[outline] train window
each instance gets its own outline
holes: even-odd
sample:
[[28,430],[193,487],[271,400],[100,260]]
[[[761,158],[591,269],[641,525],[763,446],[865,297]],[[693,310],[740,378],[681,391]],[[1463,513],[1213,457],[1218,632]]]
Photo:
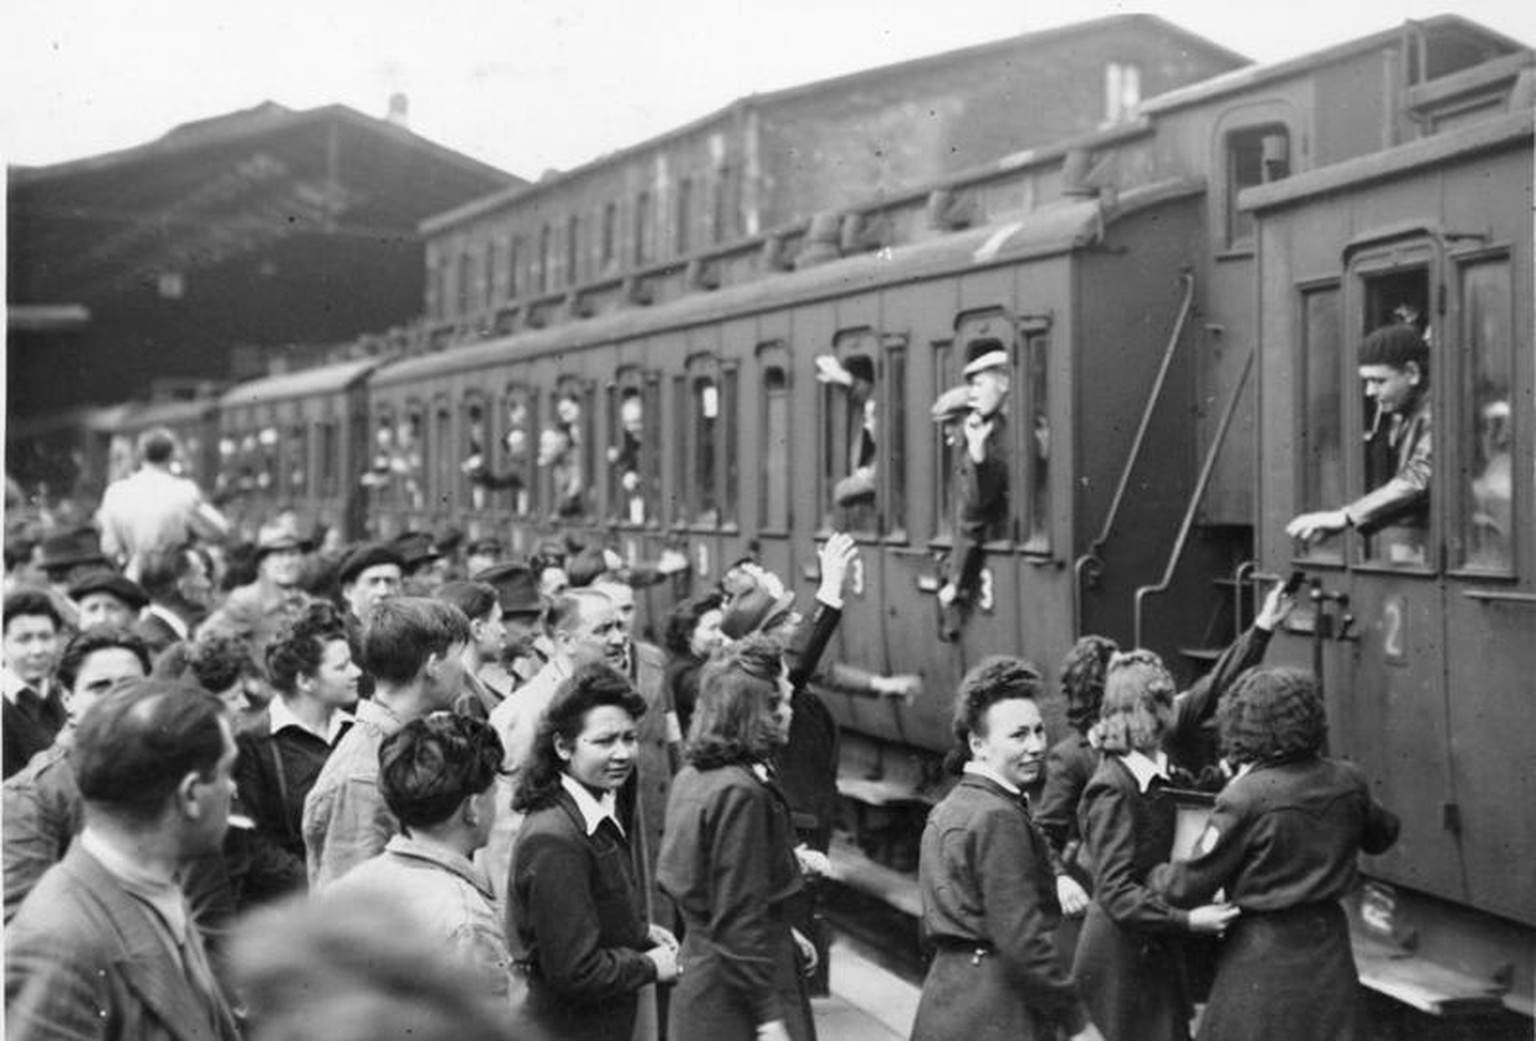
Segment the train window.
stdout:
[[427,492],[433,509],[453,505],[455,485],[453,477],[457,460],[452,448],[452,409],[446,397],[439,397],[434,403],[432,416],[431,439],[427,447],[423,477],[428,487]]
[[[1303,511],[1329,510],[1345,500],[1345,473],[1343,428],[1344,388],[1342,380],[1342,325],[1339,284],[1329,283],[1303,288],[1299,297],[1303,352],[1302,423],[1299,447],[1301,506]],[[1309,544],[1308,552],[1316,558],[1339,560],[1339,546],[1336,540],[1323,540]]]
[[654,425],[645,394],[646,384],[638,370],[629,368],[620,371],[608,389],[608,425],[610,440],[606,453],[608,468],[608,501],[610,518],[625,523],[642,526],[651,515],[646,493],[650,487],[649,470],[654,464],[654,452],[650,450],[649,428]]
[[958,465],[957,443],[961,435],[959,425],[964,413],[965,392],[962,384],[957,384],[958,377],[954,360],[953,342],[946,341],[934,344],[933,365],[933,386],[943,389],[932,410],[934,422],[935,494],[935,537],[953,537],[953,516],[948,504],[952,503],[956,469]]
[[963,314],[957,321],[957,347],[950,364],[959,367],[959,383],[942,392],[933,409],[947,433],[951,478],[948,498],[941,506],[941,513],[952,515],[950,532],[983,542],[1009,537],[1012,499],[1010,492],[1012,446],[1007,404],[1014,383],[1017,364],[1016,336],[1010,316],[998,309]]
[[490,469],[490,460],[487,453],[487,409],[483,398],[478,392],[468,395],[464,404],[464,421],[462,429],[461,461],[457,469],[461,502],[466,502],[476,511],[485,509],[487,501],[487,486],[485,478]]
[[338,421],[331,419],[318,424],[320,451],[320,471],[319,494],[326,497],[332,497],[338,494],[339,461],[340,441],[338,429]]
[[1049,324],[1037,319],[1025,319],[1024,352],[1022,360],[1025,382],[1023,398],[1026,408],[1021,433],[1024,439],[1025,488],[1027,492],[1027,535],[1024,551],[1035,554],[1049,554],[1051,547],[1051,505],[1050,482],[1051,439],[1048,372]]
[[1459,498],[1459,562],[1463,567],[1508,573],[1513,567],[1513,421],[1511,389],[1514,366],[1511,269],[1507,254],[1467,262],[1460,269],[1462,388],[1459,400],[1466,403],[1457,434],[1466,483]]
[[501,454],[499,463],[485,475],[485,486],[492,492],[506,492],[510,495],[512,512],[519,516],[529,516],[533,511],[533,467],[535,446],[533,432],[536,428],[535,399],[525,388],[513,385],[506,389],[503,407],[504,425],[500,440]]
[[821,384],[822,528],[872,534],[876,531],[877,447],[877,414],[879,398],[876,367],[879,336],[868,328],[843,332],[834,337],[833,352],[816,357],[817,380]]
[[636,195],[633,226],[633,257],[635,265],[644,265],[650,260],[650,251],[651,195],[647,192],[642,190]]
[[764,345],[759,352],[763,393],[760,436],[762,463],[760,470],[758,526],[765,531],[787,532],[790,522],[789,491],[790,487],[789,462],[790,397],[785,353],[782,344]]
[[1289,174],[1289,131],[1283,123],[1271,123],[1230,131],[1226,137],[1226,239],[1228,247],[1241,248],[1251,246],[1254,229],[1253,214],[1239,210],[1236,197],[1243,189],[1284,178]]
[[567,376],[559,381],[553,400],[552,422],[541,431],[538,462],[548,475],[553,516],[560,519],[584,518],[588,511],[586,479],[590,471],[590,418],[586,396],[578,380]]
[[739,520],[739,481],[738,402],[739,374],[737,365],[729,363],[722,367],[722,393],[720,425],[723,438],[723,523],[734,526]]
[[1116,123],[1132,118],[1141,98],[1141,70],[1137,64],[1124,62],[1109,62],[1105,69],[1105,97],[1104,118],[1106,123]]
[[714,528],[720,525],[722,504],[719,456],[721,445],[723,403],[717,363],[710,357],[698,357],[689,362],[687,376],[681,381],[686,403],[679,416],[683,426],[680,442],[684,495],[680,497],[679,520],[700,527]]
[[377,415],[372,450],[368,466],[360,478],[360,483],[374,493],[376,504],[384,506],[394,505],[394,485],[396,450],[396,428],[392,412],[386,408],[379,408]]
[[411,403],[402,422],[398,425],[396,435],[397,467],[401,480],[402,505],[410,509],[422,509],[425,502],[425,491],[422,485],[425,415],[423,406],[418,403]]
[[888,347],[886,353],[884,433],[875,432],[888,443],[886,458],[888,465],[884,486],[886,500],[884,524],[890,534],[905,538],[907,502],[907,422],[906,391],[907,379],[905,341],[900,344]]
[[309,449],[308,426],[302,423],[297,423],[290,429],[287,446],[286,490],[289,495],[299,498],[306,497],[308,489]]
[[[1429,293],[1429,271],[1427,267],[1404,267],[1363,276],[1361,336],[1389,324],[1407,324],[1427,340],[1432,337],[1427,324]],[[1403,402],[1390,413],[1365,392],[1362,380],[1362,413],[1365,425],[1361,493],[1379,488],[1395,477],[1404,454],[1412,450],[1414,401]],[[1422,499],[1383,519],[1384,526],[1373,526],[1374,533],[1359,543],[1363,562],[1420,568],[1429,565],[1427,532],[1430,516],[1427,502]],[[1428,394],[1427,384],[1417,393]]]

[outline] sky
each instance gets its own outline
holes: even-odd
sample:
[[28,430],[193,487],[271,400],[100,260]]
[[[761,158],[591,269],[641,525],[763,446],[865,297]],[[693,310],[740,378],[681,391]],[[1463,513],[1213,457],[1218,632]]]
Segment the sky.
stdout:
[[[394,91],[408,96],[410,128],[434,141],[526,178],[577,165],[717,110],[737,98],[1102,15],[1146,10],[1261,62],[1280,60],[1446,10],[1450,5],[1376,0],[1285,0],[1262,3],[1169,0],[1148,9],[1090,0],[1070,4],[988,0],[422,0],[5,0],[0,6],[0,153],[7,164],[44,165],[144,143],[183,123],[274,101],[298,110],[340,102],[368,115],[383,116]],[[1460,0],[1456,12],[1526,43],[1536,45],[1536,3],[1531,0]]]

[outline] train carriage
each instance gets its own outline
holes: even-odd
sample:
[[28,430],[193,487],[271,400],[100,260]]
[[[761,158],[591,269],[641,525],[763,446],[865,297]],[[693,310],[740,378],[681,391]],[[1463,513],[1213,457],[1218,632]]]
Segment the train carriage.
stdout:
[[[1312,598],[1270,655],[1318,671],[1327,693],[1333,751],[1358,761],[1403,817],[1403,837],[1389,853],[1368,860],[1369,883],[1355,911],[1365,940],[1361,958],[1367,981],[1430,1011],[1498,1000],[1530,1016],[1536,881],[1528,859],[1536,844],[1536,772],[1529,768],[1536,730],[1530,699],[1536,660],[1536,535],[1532,477],[1536,470],[1536,358],[1532,346],[1532,112],[1515,107],[1513,112],[1244,194],[1242,204],[1258,219],[1261,335],[1259,557],[1269,571],[1299,568],[1311,579]],[[1390,476],[1361,435],[1378,421],[1356,375],[1354,348],[1366,331],[1404,320],[1422,327],[1430,344],[1433,456],[1428,513],[1365,536],[1354,530],[1305,546],[1285,538],[1285,523],[1294,513],[1343,505]]]

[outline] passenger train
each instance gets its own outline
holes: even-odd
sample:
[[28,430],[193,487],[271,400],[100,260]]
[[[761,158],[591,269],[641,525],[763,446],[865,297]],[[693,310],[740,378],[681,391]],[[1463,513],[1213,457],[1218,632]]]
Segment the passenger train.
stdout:
[[[1364,983],[1427,1014],[1452,1017],[1504,1008],[1530,1017],[1536,958],[1536,772],[1530,766],[1536,741],[1536,347],[1532,335],[1532,182],[1536,55],[1460,18],[1440,18],[1273,65],[1244,69],[1146,101],[1136,121],[692,258],[644,286],[598,287],[561,315],[474,343],[398,360],[365,359],[253,381],[169,415],[106,415],[96,438],[150,421],[179,423],[210,488],[242,519],[285,507],[353,536],[458,527],[529,553],[543,538],[572,533],[639,560],[685,549],[692,573],[643,595],[653,624],[675,599],[716,581],[734,560],[752,555],[811,594],[817,539],[848,529],[862,545],[832,656],[884,673],[921,673],[925,693],[910,702],[825,691],[843,732],[841,778],[861,857],[910,873],[923,815],[939,793],[952,690],[966,668],[993,652],[1027,654],[1050,673],[1081,633],[1153,648],[1188,679],[1250,620],[1259,585],[1299,569],[1308,595],[1269,649],[1268,660],[1317,669],[1328,701],[1331,753],[1357,760],[1405,825],[1400,843],[1363,864],[1368,881],[1350,907]],[[1352,353],[1362,334],[1390,321],[1413,321],[1431,343],[1435,475],[1424,525],[1301,545],[1284,534],[1290,516],[1343,503],[1384,479]],[[1011,361],[1007,415],[1008,515],[990,530],[981,578],[958,632],[947,632],[938,595],[955,538],[956,445],[933,411],[978,343],[1000,343]]]

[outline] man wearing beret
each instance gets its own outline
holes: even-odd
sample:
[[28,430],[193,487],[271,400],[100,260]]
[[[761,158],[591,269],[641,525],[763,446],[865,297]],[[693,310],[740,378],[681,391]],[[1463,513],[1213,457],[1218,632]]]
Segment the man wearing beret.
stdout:
[[392,545],[371,541],[357,545],[344,555],[338,568],[337,578],[346,612],[345,623],[353,660],[365,669],[358,686],[359,697],[366,699],[372,695],[374,684],[373,676],[368,672],[364,655],[363,632],[376,607],[380,604],[401,594],[403,586],[403,560]]
[[1393,477],[1348,505],[1335,509],[1303,513],[1287,524],[1287,535],[1307,542],[1353,527],[1368,536],[1390,524],[1418,530],[1426,526],[1431,470],[1431,413],[1429,387],[1429,346],[1415,325],[1400,323],[1376,329],[1362,341],[1358,353],[1358,372],[1366,394],[1376,402],[1376,413],[1367,441],[1379,438],[1382,418],[1388,419],[1387,440],[1395,468]]
[[103,626],[125,629],[131,628],[142,610],[149,603],[149,597],[138,583],[112,570],[102,569],[80,577],[71,585],[69,594],[78,612],[78,628],[82,631]]

